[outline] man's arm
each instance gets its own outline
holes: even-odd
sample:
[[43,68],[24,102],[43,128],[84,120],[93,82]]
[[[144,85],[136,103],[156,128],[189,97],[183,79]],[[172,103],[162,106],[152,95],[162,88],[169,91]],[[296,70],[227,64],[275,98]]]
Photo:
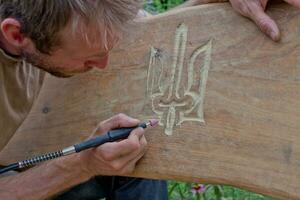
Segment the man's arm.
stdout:
[[75,154],[65,158],[59,158],[55,160],[45,163],[40,166],[35,167],[17,175],[5,177],[0,180],[0,199],[12,200],[19,199],[33,200],[42,199],[46,199],[74,185],[78,184],[87,180],[90,178],[89,174],[83,171],[82,167],[78,165],[79,161],[78,155]]
[[[18,175],[5,177],[0,179],[0,199],[11,200],[19,199],[34,200],[47,199],[70,187],[85,181],[96,175],[122,175],[127,174],[133,171],[137,162],[145,153],[147,143],[143,134],[144,130],[141,128],[137,128],[131,132],[130,136],[126,139],[118,142],[106,143],[96,148],[83,151],[79,153],[56,159],[43,164]],[[131,127],[136,126],[139,122],[138,120],[130,118],[122,114],[120,114],[112,118],[103,122],[97,127],[92,135],[97,134],[101,134],[115,128],[124,127]]]

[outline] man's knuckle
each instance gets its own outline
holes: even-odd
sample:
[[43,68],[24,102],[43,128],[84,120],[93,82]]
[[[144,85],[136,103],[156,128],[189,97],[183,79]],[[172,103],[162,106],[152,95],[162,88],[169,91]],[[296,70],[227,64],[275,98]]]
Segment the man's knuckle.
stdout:
[[230,0],[231,3],[234,8],[239,10],[244,6],[244,2],[241,0]]
[[234,3],[232,3],[234,8],[241,14],[245,16],[249,16],[256,12],[256,8],[257,8],[256,4],[257,4],[256,0],[238,0],[234,1],[231,1]]
[[112,162],[110,166],[111,166],[111,168],[115,171],[122,171],[120,170],[124,167],[123,166],[120,162]]
[[113,161],[115,157],[114,156],[112,153],[106,153],[102,154],[102,157],[104,161]]
[[117,115],[117,119],[120,120],[124,119],[126,116],[124,113],[118,113]]
[[240,6],[241,13],[247,16],[251,14],[252,12],[253,14],[253,8],[249,7],[251,6],[245,5],[244,4]]
[[134,151],[138,151],[141,147],[141,143],[140,145],[139,141],[135,141],[131,143],[131,145]]
[[137,128],[137,131],[141,133],[144,133],[145,131],[145,129],[141,127]]
[[237,7],[241,9],[245,6],[244,2],[242,0],[239,0],[235,1],[236,8]]
[[135,151],[139,151],[141,148],[141,146],[138,142],[137,145],[136,143],[134,147]]
[[259,21],[257,22],[263,32],[269,32],[269,24],[267,19],[263,18],[257,20]]
[[141,127],[134,129],[132,132],[136,137],[141,138],[145,132],[146,131],[142,128]]

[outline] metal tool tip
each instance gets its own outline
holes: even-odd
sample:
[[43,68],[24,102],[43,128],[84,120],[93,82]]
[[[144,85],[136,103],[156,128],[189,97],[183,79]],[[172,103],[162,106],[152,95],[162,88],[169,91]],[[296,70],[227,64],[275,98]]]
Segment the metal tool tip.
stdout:
[[159,122],[160,121],[156,119],[153,119],[149,120],[150,124],[152,127],[156,126]]

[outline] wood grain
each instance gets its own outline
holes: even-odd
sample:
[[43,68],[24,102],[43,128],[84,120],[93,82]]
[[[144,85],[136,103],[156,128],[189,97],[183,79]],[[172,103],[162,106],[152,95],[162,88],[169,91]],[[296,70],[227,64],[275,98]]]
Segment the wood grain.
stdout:
[[[235,13],[228,4],[215,4],[175,11],[168,14],[156,16],[138,21],[124,40],[112,53],[109,68],[102,71],[94,71],[68,79],[58,79],[47,75],[38,99],[31,112],[14,137],[0,155],[1,163],[8,163],[67,146],[85,139],[98,122],[120,112],[143,120],[155,116],[146,90],[150,51],[152,47],[160,49],[163,56],[173,58],[175,32],[178,26],[184,23],[189,29],[184,63],[185,67],[193,51],[207,41],[212,40],[212,52],[204,102],[204,123],[186,121],[179,126],[175,126],[171,137],[164,134],[164,127],[160,126],[147,132],[147,138],[149,142],[149,149],[132,176],[209,183],[228,184],[282,199],[300,199],[300,45],[300,11],[285,4],[271,6],[269,13],[278,23],[282,32],[282,40],[278,43],[273,42],[261,33],[253,23]],[[181,79],[187,81],[188,76],[184,74]],[[202,63],[200,55],[198,65]]]

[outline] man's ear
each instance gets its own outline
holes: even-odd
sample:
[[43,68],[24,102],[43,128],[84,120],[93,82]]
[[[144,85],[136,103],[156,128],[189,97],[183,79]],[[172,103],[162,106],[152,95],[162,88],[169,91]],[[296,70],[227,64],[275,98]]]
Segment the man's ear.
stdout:
[[6,18],[1,22],[0,27],[1,31],[6,47],[10,49],[10,51],[17,52],[29,45],[30,39],[27,37],[22,33],[21,32],[21,25],[19,21],[13,18]]

